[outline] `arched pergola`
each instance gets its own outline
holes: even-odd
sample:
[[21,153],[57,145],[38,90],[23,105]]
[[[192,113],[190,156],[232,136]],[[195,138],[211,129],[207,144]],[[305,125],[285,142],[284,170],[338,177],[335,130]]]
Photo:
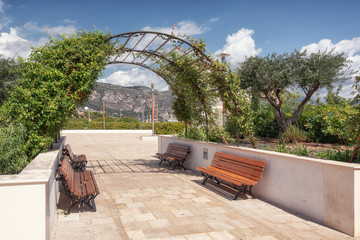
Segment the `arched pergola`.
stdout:
[[133,31],[119,34],[110,37],[105,41],[111,41],[114,45],[114,54],[108,64],[130,64],[143,67],[152,71],[162,78],[171,86],[171,82],[159,71],[160,64],[165,62],[169,64],[176,65],[169,57],[172,52],[177,52],[182,58],[190,54],[195,59],[193,63],[198,61],[202,61],[210,66],[212,60],[202,51],[189,42],[180,37],[170,34],[151,31]]

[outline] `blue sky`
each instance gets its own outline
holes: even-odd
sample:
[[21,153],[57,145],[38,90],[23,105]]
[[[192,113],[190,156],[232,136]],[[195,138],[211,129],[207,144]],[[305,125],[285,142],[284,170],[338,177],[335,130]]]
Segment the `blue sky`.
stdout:
[[[47,42],[47,33],[56,34],[84,29],[89,30],[97,29],[115,34],[138,30],[151,30],[169,32],[174,23],[178,32],[205,39],[208,53],[216,54],[220,52],[226,52],[232,55],[227,59],[234,67],[247,56],[257,55],[262,56],[275,52],[280,53],[306,49],[313,51],[335,48],[336,50],[345,52],[353,62],[353,69],[358,70],[360,66],[360,20],[359,16],[360,0],[322,1],[278,1],[234,0],[214,1],[210,0],[184,1],[144,1],[140,0],[116,1],[98,0],[74,1],[0,0],[0,54],[6,57],[14,57],[18,55],[26,58],[30,52],[30,46],[39,46]],[[137,85],[148,85],[154,81],[157,88],[162,90],[166,89],[166,83],[153,73],[145,69],[128,66],[109,67],[100,81],[113,83],[126,86]],[[343,96],[350,97],[352,79],[344,84]]]

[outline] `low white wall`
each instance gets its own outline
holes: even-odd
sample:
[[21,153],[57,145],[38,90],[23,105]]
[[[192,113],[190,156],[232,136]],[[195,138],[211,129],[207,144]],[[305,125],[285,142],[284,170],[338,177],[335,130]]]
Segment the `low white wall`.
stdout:
[[58,149],[62,149],[65,142],[65,137],[61,137],[61,142],[54,144],[53,149],[45,153],[40,153],[20,174],[12,175],[0,175],[0,210],[1,214],[0,221],[0,239],[15,240],[25,239],[46,240],[50,239],[56,211],[56,206],[59,188],[59,183],[55,180],[58,163],[63,152]]
[[205,167],[211,164],[212,158],[217,151],[245,157],[267,162],[262,178],[257,185],[254,186],[253,191],[254,195],[268,202],[273,203],[288,210],[292,210],[310,218],[315,221],[353,236],[360,236],[360,165],[312,158],[242,147],[233,147],[220,144],[196,141],[168,136],[159,136],[158,145],[158,152],[165,152],[169,143],[176,142],[186,144],[191,146],[191,152],[184,165],[188,169],[195,170],[196,166],[200,166]]

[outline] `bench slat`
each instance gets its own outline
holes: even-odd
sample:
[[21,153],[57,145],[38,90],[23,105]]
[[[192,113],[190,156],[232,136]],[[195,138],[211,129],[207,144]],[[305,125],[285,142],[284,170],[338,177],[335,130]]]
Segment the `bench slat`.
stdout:
[[233,155],[225,153],[216,152],[213,158],[211,165],[205,168],[201,167],[196,167],[196,169],[203,173],[204,177],[203,185],[210,178],[214,178],[222,180],[235,185],[234,187],[238,190],[238,194],[233,198],[236,199],[242,191],[249,192],[252,196],[251,190],[252,186],[256,184],[260,179],[264,170],[266,163],[258,160],[255,160]]
[[74,176],[75,185],[74,194],[76,196],[80,197],[84,196],[82,194],[81,181],[80,176],[80,172],[76,172]]
[[176,143],[169,143],[167,149],[165,153],[156,153],[156,157],[157,157],[161,160],[159,164],[159,165],[165,160],[167,160],[170,164],[174,164],[173,170],[176,166],[180,166],[185,169],[183,165],[183,163],[186,159],[190,151],[190,146]]

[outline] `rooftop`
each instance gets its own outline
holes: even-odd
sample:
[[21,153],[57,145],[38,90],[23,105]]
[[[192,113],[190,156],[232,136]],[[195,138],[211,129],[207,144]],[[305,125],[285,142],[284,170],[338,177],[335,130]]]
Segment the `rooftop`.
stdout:
[[288,212],[260,199],[254,199],[243,195],[237,201],[232,200],[233,194],[227,189],[221,189],[211,184],[201,185],[202,178],[200,174],[192,171],[172,170],[165,162],[159,167],[159,160],[152,157],[158,150],[157,141],[150,138],[142,141],[139,137],[147,134],[131,133],[77,133],[65,132],[66,142],[70,144],[75,153],[85,153],[89,161],[87,168],[93,170],[101,192],[95,199],[97,211],[93,212],[87,207],[73,208],[69,215],[64,214],[64,210],[70,206],[70,200],[61,192],[54,226],[51,239],[56,240],[81,238],[89,240],[98,239],[244,239],[353,239],[347,235],[313,222],[294,213]]

